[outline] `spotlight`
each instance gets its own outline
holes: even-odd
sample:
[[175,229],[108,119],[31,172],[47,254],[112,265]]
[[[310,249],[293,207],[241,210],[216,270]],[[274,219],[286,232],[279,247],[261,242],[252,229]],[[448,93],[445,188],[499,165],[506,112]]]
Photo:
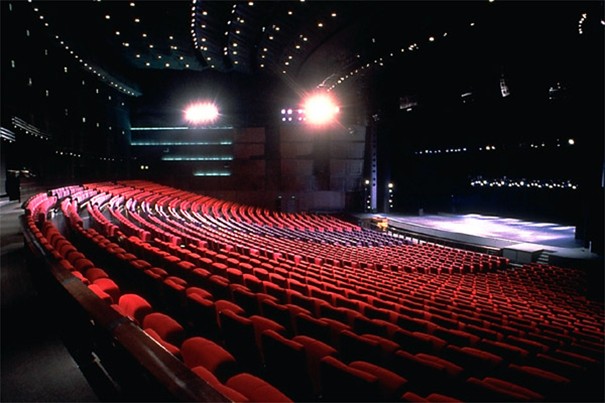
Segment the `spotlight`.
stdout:
[[194,124],[209,123],[213,122],[217,119],[219,115],[218,108],[213,104],[209,102],[204,103],[200,103],[189,106],[185,112],[185,116],[186,120]]
[[326,94],[317,94],[311,96],[304,101],[303,108],[308,122],[315,125],[319,125],[326,124],[332,121],[337,113],[339,112],[339,108],[336,104],[333,98]]

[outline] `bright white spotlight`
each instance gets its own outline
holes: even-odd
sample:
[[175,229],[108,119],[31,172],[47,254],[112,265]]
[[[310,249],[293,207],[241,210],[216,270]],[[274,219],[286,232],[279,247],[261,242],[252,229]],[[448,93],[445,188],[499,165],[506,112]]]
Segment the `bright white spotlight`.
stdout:
[[204,103],[200,103],[189,106],[185,112],[185,117],[188,122],[195,124],[201,124],[214,122],[218,118],[219,114],[218,109],[215,105],[209,102]]
[[321,94],[317,95],[313,95],[304,101],[303,107],[307,122],[318,125],[329,123],[335,116],[339,112],[339,108],[331,97],[326,94]]

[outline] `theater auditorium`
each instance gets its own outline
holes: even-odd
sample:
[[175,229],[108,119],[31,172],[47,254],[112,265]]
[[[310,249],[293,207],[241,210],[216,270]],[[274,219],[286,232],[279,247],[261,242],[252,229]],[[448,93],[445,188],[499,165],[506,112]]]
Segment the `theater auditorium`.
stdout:
[[3,0],[1,6],[0,228],[1,232],[1,401],[312,402],[490,402],[495,401],[604,402],[605,332],[603,262],[604,158],[604,5],[602,1],[209,1]]

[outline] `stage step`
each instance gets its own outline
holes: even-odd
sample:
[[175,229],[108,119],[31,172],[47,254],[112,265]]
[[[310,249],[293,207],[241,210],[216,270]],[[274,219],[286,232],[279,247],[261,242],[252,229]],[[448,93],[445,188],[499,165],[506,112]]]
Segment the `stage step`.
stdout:
[[549,259],[550,255],[555,251],[549,250],[542,250],[536,261],[541,264],[549,264]]

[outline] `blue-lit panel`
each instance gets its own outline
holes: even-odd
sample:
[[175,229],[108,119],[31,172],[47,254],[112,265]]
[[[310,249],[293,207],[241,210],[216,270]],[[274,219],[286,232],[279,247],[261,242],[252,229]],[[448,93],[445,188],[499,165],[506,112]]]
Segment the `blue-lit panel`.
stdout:
[[207,156],[164,156],[161,161],[232,161],[234,157],[228,156],[211,156],[213,157]]
[[174,127],[132,127],[130,131],[172,131],[179,130],[177,131],[186,130],[198,131],[209,130],[229,130],[233,129],[233,126],[217,126],[197,127],[178,126]]
[[200,146],[223,145],[228,146],[233,145],[233,141],[227,140],[225,141],[164,141],[135,141],[131,142],[131,146]]
[[226,177],[231,176],[231,172],[225,171],[197,171],[193,173],[193,176],[200,177]]

